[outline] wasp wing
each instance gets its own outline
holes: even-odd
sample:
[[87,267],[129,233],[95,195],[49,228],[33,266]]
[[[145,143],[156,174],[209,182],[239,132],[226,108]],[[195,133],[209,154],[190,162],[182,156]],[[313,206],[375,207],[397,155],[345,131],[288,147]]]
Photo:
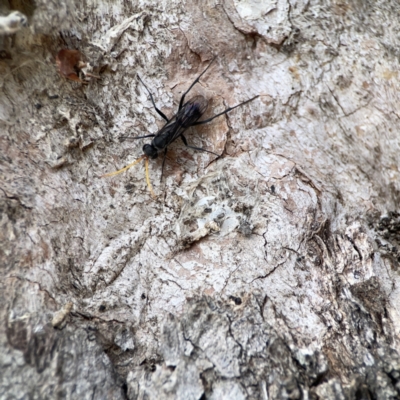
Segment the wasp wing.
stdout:
[[186,102],[178,113],[172,117],[156,135],[152,142],[154,146],[160,150],[166,148],[191,126],[203,115],[207,108],[208,102],[204,97],[199,95]]

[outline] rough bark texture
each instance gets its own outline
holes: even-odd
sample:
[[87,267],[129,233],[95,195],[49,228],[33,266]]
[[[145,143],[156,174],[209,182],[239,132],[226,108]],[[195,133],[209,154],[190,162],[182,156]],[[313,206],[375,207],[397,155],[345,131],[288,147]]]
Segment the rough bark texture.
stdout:
[[[16,9],[28,17],[29,27],[9,22],[2,28],[0,61],[1,249],[0,399],[391,399],[400,398],[400,285],[399,268],[400,222],[399,137],[400,121],[399,70],[400,8],[397,0],[262,0],[166,0],[102,1],[10,0],[0,8],[3,17]],[[161,159],[151,163],[150,172],[157,197],[154,201],[148,192],[142,163],[116,178],[99,178],[102,174],[116,170],[138,158],[145,140],[119,141],[121,137],[156,133],[163,123],[135,75],[139,74],[155,96],[157,106],[172,117],[181,95],[215,55],[216,61],[191,94],[203,94],[210,102],[205,118],[260,93],[260,98],[188,133],[189,143],[223,154],[219,157],[190,150],[177,142],[169,150],[164,176],[160,183]],[[85,63],[86,85],[66,79],[56,68],[56,53],[65,48],[79,50]]]

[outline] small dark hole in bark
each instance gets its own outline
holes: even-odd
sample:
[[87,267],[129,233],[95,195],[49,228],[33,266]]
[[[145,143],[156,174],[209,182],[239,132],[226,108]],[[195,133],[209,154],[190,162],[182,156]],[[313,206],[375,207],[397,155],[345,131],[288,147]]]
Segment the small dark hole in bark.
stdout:
[[240,297],[232,296],[228,297],[237,305],[241,305],[242,303],[242,301]]

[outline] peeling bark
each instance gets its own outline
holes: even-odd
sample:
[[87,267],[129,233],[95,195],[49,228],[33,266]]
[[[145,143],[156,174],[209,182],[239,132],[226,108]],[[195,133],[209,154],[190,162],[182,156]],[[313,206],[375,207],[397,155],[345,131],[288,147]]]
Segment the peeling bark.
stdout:
[[[400,10],[396,1],[214,1],[106,2],[10,0],[0,7],[0,261],[2,267],[0,345],[0,398],[135,399],[395,399],[400,397],[399,319],[400,218],[398,44]],[[187,98],[199,94],[210,100],[205,119],[256,95],[260,98],[188,133],[188,143],[222,155],[192,151],[177,141],[169,148],[164,177],[160,182],[162,159],[151,162],[150,173],[157,199],[151,199],[141,163],[113,179],[100,177],[138,159],[145,140],[125,140],[157,132],[163,125],[137,75],[141,76],[152,92],[157,105],[169,117],[176,112],[180,97],[215,55],[217,59]],[[61,49],[79,50],[81,64],[76,72],[84,83],[65,79],[56,67],[56,57]]]

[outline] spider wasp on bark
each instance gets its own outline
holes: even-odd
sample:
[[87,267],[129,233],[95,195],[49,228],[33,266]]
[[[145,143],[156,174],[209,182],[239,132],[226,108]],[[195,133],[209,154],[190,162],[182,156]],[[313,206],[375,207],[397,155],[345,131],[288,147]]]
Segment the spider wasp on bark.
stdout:
[[199,120],[205,112],[208,106],[208,100],[201,95],[197,95],[185,102],[185,97],[193,87],[207,71],[215,60],[215,57],[207,67],[193,82],[190,86],[183,94],[180,100],[178,111],[172,118],[168,118],[156,105],[152,94],[138,74],[137,77],[146,89],[150,97],[152,103],[156,111],[166,122],[164,126],[155,134],[151,134],[132,138],[132,139],[153,138],[151,142],[144,145],[142,149],[144,154],[138,159],[120,170],[103,175],[103,177],[109,177],[117,175],[129,169],[143,160],[145,161],[146,181],[152,197],[155,197],[150,180],[148,164],[149,159],[154,159],[158,157],[159,153],[163,153],[162,171],[161,176],[162,177],[168,146],[180,137],[186,147],[220,156],[220,155],[206,149],[189,145],[184,134],[189,127],[205,124],[210,122],[218,117],[228,113],[234,109],[250,102],[260,96],[258,95],[227,109],[205,120]]

